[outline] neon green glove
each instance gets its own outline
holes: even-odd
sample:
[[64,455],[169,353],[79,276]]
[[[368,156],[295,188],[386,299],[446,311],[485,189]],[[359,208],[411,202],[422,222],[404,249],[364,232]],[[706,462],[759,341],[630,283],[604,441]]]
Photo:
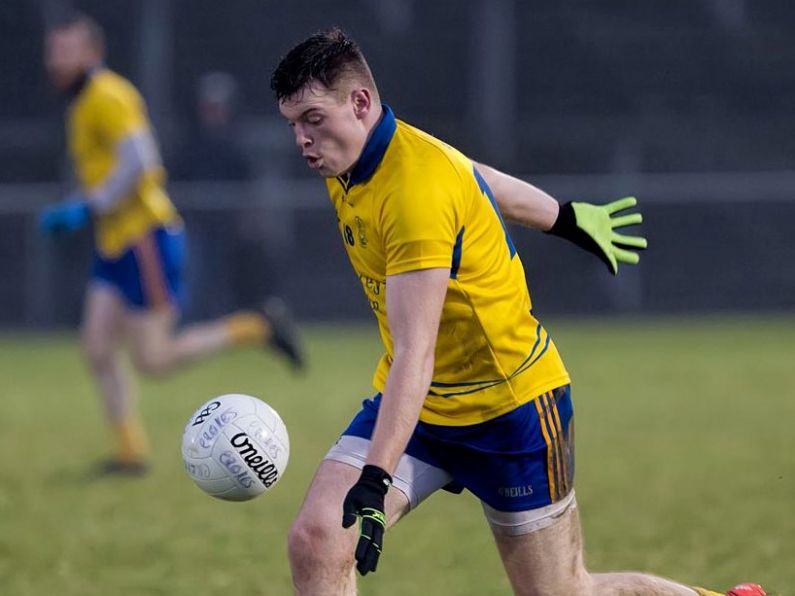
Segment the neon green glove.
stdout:
[[622,227],[640,224],[643,216],[639,213],[614,216],[617,212],[636,206],[637,202],[636,197],[626,197],[604,205],[596,205],[578,202],[569,202],[561,205],[558,218],[548,233],[567,239],[599,257],[615,276],[618,272],[618,263],[637,264],[640,258],[637,252],[628,249],[644,250],[648,244],[644,237],[619,234],[615,230]]

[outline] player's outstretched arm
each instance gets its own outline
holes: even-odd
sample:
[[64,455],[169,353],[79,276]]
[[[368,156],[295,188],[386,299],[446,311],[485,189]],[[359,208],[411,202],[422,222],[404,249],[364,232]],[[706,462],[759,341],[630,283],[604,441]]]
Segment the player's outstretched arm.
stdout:
[[141,132],[123,137],[116,145],[117,165],[101,185],[90,193],[79,191],[73,193],[57,203],[48,207],[43,211],[39,222],[42,232],[47,234],[78,231],[87,225],[92,213],[103,214],[114,210],[119,203],[126,198],[146,169],[159,163],[158,153],[150,132]]
[[376,570],[387,522],[384,512],[384,500],[391,482],[391,476],[414,430],[432,379],[436,339],[450,272],[449,268],[434,268],[403,273],[387,277],[386,298],[389,327],[394,343],[392,363],[383,394],[366,464],[358,481],[349,491],[344,501],[342,524],[347,529],[360,517],[360,534],[355,553],[358,571],[363,575]]
[[549,231],[558,217],[560,206],[557,200],[542,190],[527,182],[480,163],[474,163],[475,166],[485,180],[492,192],[502,215],[508,221],[543,231]]
[[84,228],[90,220],[90,211],[87,200],[79,193],[74,193],[52,205],[47,206],[39,216],[39,228],[42,233],[48,235],[66,232],[73,232]]
[[618,273],[618,263],[636,264],[640,261],[637,251],[647,248],[646,238],[617,233],[618,228],[640,224],[643,216],[639,213],[618,215],[620,211],[636,206],[637,200],[633,197],[627,197],[602,206],[579,202],[569,202],[561,205],[552,197],[535,186],[482,164],[474,164],[491,189],[502,215],[509,221],[546,232],[567,239],[600,258],[614,275]]

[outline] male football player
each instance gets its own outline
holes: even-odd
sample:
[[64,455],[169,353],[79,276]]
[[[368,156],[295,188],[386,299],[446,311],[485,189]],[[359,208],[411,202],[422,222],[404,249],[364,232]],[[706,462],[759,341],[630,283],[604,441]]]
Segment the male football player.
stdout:
[[[590,594],[707,595],[712,593],[641,573],[588,573],[583,563],[581,532],[574,493],[573,411],[568,375],[550,335],[533,314],[523,268],[501,217],[567,238],[598,254],[616,274],[618,262],[635,263],[646,240],[617,233],[616,228],[641,222],[640,214],[614,216],[636,203],[626,198],[603,207],[576,202],[562,205],[533,186],[472,161],[452,147],[397,119],[380,97],[370,69],[356,43],[338,29],[311,36],[293,48],[276,67],[271,80],[281,112],[293,130],[296,143],[308,166],[323,176],[336,211],[343,243],[377,320],[385,349],[373,381],[378,395],[367,401],[320,465],[289,537],[289,557],[297,594],[355,594],[354,563],[361,575],[376,570],[385,530],[438,489],[469,490],[480,499],[514,592],[522,595],[567,596]],[[760,587],[744,585],[729,594],[764,595]],[[358,517],[360,531],[350,531]]]
[[44,211],[40,223],[44,233],[54,234],[81,229],[93,220],[95,231],[95,255],[90,282],[86,290],[82,331],[82,348],[104,403],[106,415],[116,437],[116,455],[103,466],[105,472],[139,474],[147,470],[147,442],[137,413],[134,390],[121,359],[121,348],[129,343],[135,368],[143,374],[160,376],[230,346],[267,343],[286,355],[296,366],[301,364],[301,354],[294,327],[284,305],[278,299],[267,302],[261,311],[241,311],[217,321],[193,325],[179,332],[174,330],[179,316],[184,252],[183,223],[164,189],[165,174],[142,98],[130,82],[104,66],[104,33],[94,19],[75,12],[49,26],[45,36],[45,67],[54,86],[68,96],[67,125],[69,151],[75,167],[79,189]]

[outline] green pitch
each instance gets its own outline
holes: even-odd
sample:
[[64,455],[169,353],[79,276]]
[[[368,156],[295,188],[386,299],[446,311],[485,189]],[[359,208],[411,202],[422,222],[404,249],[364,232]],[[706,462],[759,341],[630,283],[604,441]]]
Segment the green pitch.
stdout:
[[[207,595],[236,593],[280,596],[291,592],[284,537],[316,465],[369,390],[370,374],[381,352],[373,326],[312,328],[307,331],[312,372],[297,380],[267,354],[246,351],[222,357],[164,381],[142,383],[143,410],[156,454],[153,475],[143,480],[86,480],[90,464],[104,455],[108,440],[90,381],[84,371],[73,337],[6,336],[0,340],[0,592],[4,595]],[[650,321],[567,321],[548,325],[574,378],[573,393],[577,415],[577,491],[585,528],[587,560],[592,570],[643,570],[721,589],[745,580],[759,581],[774,593],[792,594],[795,574],[795,318],[669,319]],[[362,595],[493,595],[510,593],[478,503],[470,496],[439,493],[387,534],[379,571],[361,583]],[[179,450],[182,427],[193,409],[208,397],[225,392],[248,392],[267,400],[283,415],[291,436],[291,458],[287,473],[271,493],[245,504],[218,502],[200,492],[183,472]]]

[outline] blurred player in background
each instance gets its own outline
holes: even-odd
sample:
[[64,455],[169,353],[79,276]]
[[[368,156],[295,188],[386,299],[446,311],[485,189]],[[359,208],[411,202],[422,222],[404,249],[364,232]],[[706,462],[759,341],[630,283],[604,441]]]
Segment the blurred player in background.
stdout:
[[46,68],[53,85],[71,98],[67,113],[68,145],[80,188],[42,213],[40,225],[45,233],[52,234],[84,228],[93,220],[95,231],[95,253],[92,276],[86,292],[81,336],[84,354],[102,396],[107,417],[117,438],[117,455],[102,465],[104,473],[140,474],[148,468],[148,448],[137,410],[133,385],[122,362],[121,348],[128,343],[138,372],[158,377],[231,346],[267,344],[284,354],[296,367],[301,365],[302,357],[294,326],[283,302],[271,298],[259,311],[240,311],[217,321],[193,325],[179,332],[175,331],[180,312],[184,238],[182,221],[164,189],[165,174],[142,98],[131,83],[104,66],[104,32],[92,18],[73,12],[50,26],[46,33]]
[[[472,491],[481,501],[514,593],[526,595],[706,595],[715,593],[640,573],[591,574],[584,567],[581,531],[573,489],[574,461],[573,411],[568,374],[550,336],[534,316],[522,266],[501,217],[566,238],[600,256],[616,274],[619,262],[638,263],[637,249],[646,248],[645,239],[615,233],[615,228],[640,223],[640,214],[615,215],[636,203],[631,197],[602,207],[579,202],[562,205],[536,187],[470,160],[451,147],[395,118],[391,109],[381,102],[370,70],[357,45],[339,30],[314,35],[290,50],[271,77],[281,113],[293,129],[296,143],[309,166],[323,176],[336,211],[343,243],[377,319],[386,351],[375,373],[376,398],[368,400],[320,465],[289,537],[289,555],[297,594],[356,594],[355,564],[361,575],[376,570],[385,530],[438,489]],[[760,587],[746,584],[729,593],[762,596]],[[359,519],[359,533],[348,530]]]
[[236,124],[238,85],[234,77],[226,72],[215,71],[202,74],[197,84],[196,125],[169,162],[169,177],[176,180],[249,180],[252,175],[252,169],[240,140],[239,131]]

